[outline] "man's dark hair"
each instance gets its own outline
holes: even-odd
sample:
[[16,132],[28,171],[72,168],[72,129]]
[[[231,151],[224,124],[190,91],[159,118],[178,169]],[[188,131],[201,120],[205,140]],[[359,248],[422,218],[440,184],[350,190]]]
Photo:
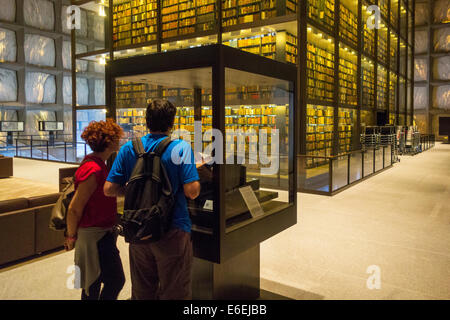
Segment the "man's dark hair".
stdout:
[[152,132],[165,132],[169,130],[173,126],[176,113],[176,108],[171,102],[167,100],[155,99],[150,102],[147,108],[146,113],[146,122],[148,129]]

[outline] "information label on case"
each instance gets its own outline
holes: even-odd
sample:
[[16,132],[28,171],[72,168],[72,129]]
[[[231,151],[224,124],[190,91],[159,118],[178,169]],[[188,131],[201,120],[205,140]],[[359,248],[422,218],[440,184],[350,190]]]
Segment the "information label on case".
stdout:
[[239,188],[239,190],[248,208],[253,218],[260,216],[264,214],[264,212],[251,186],[247,186]]

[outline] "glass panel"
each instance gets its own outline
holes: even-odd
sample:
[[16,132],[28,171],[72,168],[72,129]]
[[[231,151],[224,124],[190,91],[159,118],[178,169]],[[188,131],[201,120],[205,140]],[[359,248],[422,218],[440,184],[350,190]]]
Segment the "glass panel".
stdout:
[[414,80],[415,82],[422,81],[427,81],[428,79],[428,59],[418,59],[418,58],[414,60],[415,65],[414,66]]
[[88,52],[103,50],[107,49],[105,33],[105,25],[108,20],[109,8],[101,1],[91,1],[84,4],[80,5],[81,11],[81,28],[76,30],[76,37],[77,41],[89,45]]
[[391,32],[390,35],[390,70],[396,72],[397,72],[397,68],[398,64],[397,65],[398,53],[398,37],[395,35],[396,34]]
[[407,16],[406,7],[402,0],[400,6],[400,33],[403,38],[406,39],[407,37],[406,31],[407,27]]
[[369,3],[365,1],[363,1],[362,10],[362,22],[364,30],[363,43],[363,49],[364,53],[371,57],[375,57],[375,29],[369,29],[368,26],[367,22],[369,18],[372,14],[372,12],[368,10]]
[[14,31],[2,28],[0,28],[0,62],[14,62],[16,61],[17,51],[16,34]]
[[390,16],[390,21],[391,23],[394,27],[396,30],[398,27],[398,0],[391,0],[390,3],[391,7]]
[[335,7],[334,1],[330,0],[311,0],[307,2],[308,17],[315,21],[330,31],[333,31],[334,23],[334,5]]
[[377,108],[380,109],[385,110],[387,106],[387,97],[388,99],[387,92],[388,81],[387,76],[387,72],[385,68],[381,66],[378,66],[377,81]]
[[332,161],[333,173],[333,177],[332,181],[333,185],[333,191],[345,186],[348,184],[348,156],[341,156],[343,157],[338,157],[333,159]]
[[383,18],[384,19],[388,17],[388,0],[378,0],[378,4],[380,9],[381,14]]
[[266,28],[258,28],[243,30],[239,31],[239,36],[235,36],[233,32],[223,33],[223,44],[248,52],[283,62],[288,62],[296,64],[297,54],[297,46],[296,23],[289,23],[289,31],[283,30],[278,30],[272,29],[270,33]]
[[400,68],[399,73],[404,76],[406,75],[407,54],[406,46],[404,42],[401,39],[400,42]]
[[[202,168],[204,174],[200,174],[201,178],[201,194],[196,200],[187,202],[190,211],[193,225],[197,228],[206,228],[211,231],[218,216],[212,213],[219,211],[215,207],[214,186],[212,179],[212,172],[218,167],[212,162],[223,163],[221,150],[223,146],[218,142],[223,140],[214,132],[214,137],[218,138],[212,142],[212,108],[211,100],[212,72],[211,68],[200,68],[166,72],[123,77],[116,79],[116,96],[117,122],[122,126],[126,135],[124,140],[128,140],[133,137],[145,135],[148,131],[146,123],[146,108],[151,99],[160,98],[171,101],[177,109],[171,136],[173,140],[179,138],[189,143],[194,151],[195,159],[199,161],[203,157],[208,163]],[[240,168],[237,164],[234,171],[227,177],[236,182],[241,182]],[[176,154],[172,161],[179,163],[180,159],[176,158]],[[190,161],[191,150],[186,155]],[[214,151],[217,155],[217,159],[213,157]],[[194,124],[194,119],[198,121]]]
[[298,164],[298,170],[299,174],[298,179],[298,184],[300,189],[325,192],[330,192],[330,168],[329,159],[324,158],[304,157],[299,157]]
[[387,48],[387,26],[386,22],[382,19],[381,18],[380,29],[378,29],[378,47],[377,52],[378,60],[385,64],[387,63],[387,53],[388,55]]
[[362,57],[361,65],[362,65],[361,71],[362,73],[362,107],[367,108],[375,108],[375,79],[374,64],[371,60],[366,58],[367,57]]
[[366,177],[374,172],[374,149],[368,149],[367,151],[363,153],[364,157],[364,177]]
[[363,175],[362,168],[362,161],[363,153],[359,152],[351,154],[350,155],[350,183],[352,183],[358,180],[362,179],[362,173]]
[[333,100],[334,80],[334,40],[326,35],[324,35],[320,32],[312,27],[308,27],[307,62],[307,97],[311,100],[325,101],[330,102]]
[[399,112],[405,114],[406,112],[406,82],[404,78],[400,76],[399,81]]
[[371,126],[375,125],[375,123],[373,111],[367,111],[361,110],[361,128],[362,128],[361,132],[365,132],[363,128],[366,126]]
[[375,172],[379,171],[379,170],[383,169],[383,148],[381,147],[382,148],[375,149]]
[[[76,110],[76,132],[77,136],[76,141],[77,141],[76,150],[76,158],[80,158],[84,157],[85,153],[91,153],[92,151],[87,144],[85,148],[84,140],[80,137],[85,128],[92,121],[98,121],[105,120],[106,116],[106,109],[91,109],[89,110]],[[73,149],[76,146],[72,146]]]
[[413,61],[412,55],[412,51],[411,47],[408,47],[407,67],[407,79],[410,80],[412,79]]
[[[333,138],[333,122],[334,124],[333,108],[331,107],[313,105],[307,104],[306,145],[306,154],[308,155],[325,157],[326,156],[331,156],[332,152]],[[318,158],[307,158],[306,163],[307,167],[315,167],[317,163],[321,164],[322,160]]]
[[412,19],[412,15],[410,11],[408,11],[408,38],[407,38],[409,46],[410,45],[412,45],[413,41],[413,28]]
[[357,106],[357,56],[355,52],[351,49],[345,46],[340,44],[339,72],[339,99],[341,104],[346,105]]
[[105,66],[108,56],[104,54],[100,54],[95,56],[86,57],[82,59],[77,59],[77,65],[83,69],[77,69],[77,106],[102,106],[106,104],[105,89]]
[[384,147],[384,167],[387,167],[391,165],[392,153],[391,145],[387,145],[389,146]]
[[[114,48],[125,47],[134,44],[140,43],[144,44],[149,42],[156,41],[157,35],[157,11],[158,1],[154,0],[122,1],[115,0],[113,7],[113,42]],[[174,12],[178,13],[178,7],[173,6],[171,7],[163,8],[163,19],[164,27],[167,28],[170,23],[167,23],[170,13],[175,14]],[[183,4],[186,10],[191,2],[189,1]],[[184,15],[187,17],[190,13],[190,11],[185,11]],[[171,1],[164,1],[163,3],[166,5]],[[178,3],[173,1],[170,3],[178,5]],[[173,12],[167,12],[171,10],[172,8]]]
[[356,125],[356,110],[354,109],[339,108],[339,114],[338,112],[339,122],[338,130],[339,136],[339,153],[349,152],[353,150],[353,140],[355,136]]
[[389,83],[389,110],[391,113],[395,113],[396,109],[397,90],[398,80],[397,76],[395,74],[391,73],[388,75],[390,76]]
[[348,41],[356,47],[357,46],[358,28],[357,29],[358,23],[357,19],[358,11],[358,2],[350,0],[341,0],[340,5],[340,22],[339,35],[344,39]]
[[242,198],[237,188],[247,184],[251,185],[260,203],[265,214],[270,214],[276,205],[284,206],[292,198],[289,194],[289,182],[292,178],[293,160],[289,160],[289,147],[288,136],[290,128],[290,118],[293,114],[293,86],[290,82],[227,68],[225,68],[225,104],[226,148],[226,163],[227,179],[225,187],[227,191],[225,200],[226,218],[230,221],[236,213],[242,210]]

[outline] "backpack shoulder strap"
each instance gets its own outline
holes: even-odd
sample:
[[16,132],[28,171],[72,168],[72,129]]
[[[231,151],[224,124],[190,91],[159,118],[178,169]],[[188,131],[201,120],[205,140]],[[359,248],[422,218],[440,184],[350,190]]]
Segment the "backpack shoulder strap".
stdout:
[[145,153],[145,151],[141,138],[138,137],[134,137],[132,141],[132,143],[134,150],[138,157],[142,157]]
[[164,152],[168,146],[171,142],[171,141],[170,137],[166,137],[159,143],[154,151],[155,155],[159,157],[161,157]]
[[153,160],[152,177],[153,181],[161,182],[161,175],[160,177],[161,171],[161,166],[162,162],[161,161],[161,157],[164,152],[168,146],[171,142],[171,141],[170,137],[166,137],[159,143],[154,151],[155,156]]

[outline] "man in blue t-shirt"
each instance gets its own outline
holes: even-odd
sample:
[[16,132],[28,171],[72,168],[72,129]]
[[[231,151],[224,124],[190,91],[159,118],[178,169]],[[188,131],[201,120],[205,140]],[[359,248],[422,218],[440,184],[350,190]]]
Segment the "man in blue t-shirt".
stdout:
[[[165,299],[188,299],[192,298],[191,285],[191,272],[193,256],[190,234],[191,230],[191,222],[188,211],[186,198],[195,199],[200,193],[199,177],[191,147],[186,141],[176,140],[170,143],[161,158],[171,183],[175,200],[171,230],[160,241],[149,243],[131,243],[129,247],[130,267],[132,286],[132,299],[142,300]],[[146,122],[151,133],[141,138],[146,152],[153,150],[170,132],[173,126],[176,113],[176,109],[171,102],[164,100],[153,100],[147,107]],[[123,145],[116,158],[104,186],[104,193],[108,196],[115,196],[124,195],[124,188],[130,177],[137,160],[131,141]]]

